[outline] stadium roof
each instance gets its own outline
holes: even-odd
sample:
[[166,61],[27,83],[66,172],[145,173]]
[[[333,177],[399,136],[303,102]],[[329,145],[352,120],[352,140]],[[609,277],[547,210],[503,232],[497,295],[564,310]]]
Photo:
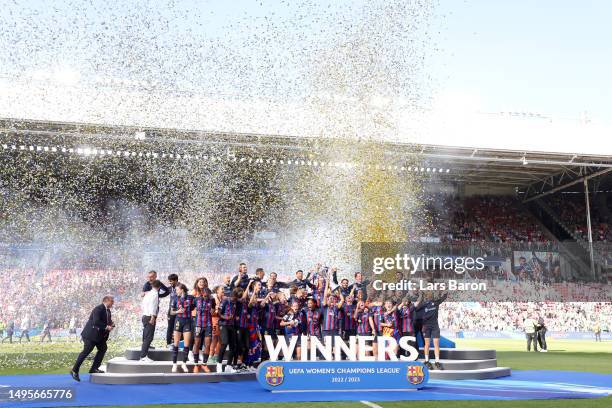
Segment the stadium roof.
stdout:
[[[361,140],[344,140],[316,137],[276,136],[250,133],[216,132],[129,126],[111,126],[95,124],[23,120],[19,119],[0,119],[0,132],[5,150],[18,143],[51,146],[89,146],[104,148],[111,144],[127,146],[134,151],[159,149],[160,144],[178,149],[183,153],[200,149],[214,150],[218,154],[231,150],[238,153],[263,157],[282,157],[313,160],[324,156],[329,149],[343,145],[353,146],[369,142]],[[422,166],[437,170],[433,179],[437,181],[489,186],[516,187],[527,199],[542,193],[557,191],[561,186],[577,184],[585,178],[599,177],[612,172],[612,156],[605,155],[482,148],[384,142],[385,165],[401,165],[414,156],[421,158]],[[342,156],[336,159],[342,161]]]

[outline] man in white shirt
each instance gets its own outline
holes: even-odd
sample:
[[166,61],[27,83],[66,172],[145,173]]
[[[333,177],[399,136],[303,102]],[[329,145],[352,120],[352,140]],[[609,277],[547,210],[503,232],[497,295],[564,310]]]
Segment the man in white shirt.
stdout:
[[537,347],[536,332],[536,321],[530,317],[526,317],[523,323],[527,341],[527,351],[531,351],[531,344],[533,341],[534,351],[536,352],[538,351]]
[[21,331],[19,339],[19,343],[21,343],[23,337],[26,337],[27,342],[30,342],[29,332],[30,324],[30,320],[28,315],[26,314],[22,321],[21,326]]
[[152,290],[146,292],[142,300],[141,306],[143,317],[142,315],[143,331],[143,340],[140,357],[140,361],[145,362],[153,362],[147,355],[154,336],[156,321],[159,310],[159,291],[162,284],[159,280],[156,280],[151,283]]

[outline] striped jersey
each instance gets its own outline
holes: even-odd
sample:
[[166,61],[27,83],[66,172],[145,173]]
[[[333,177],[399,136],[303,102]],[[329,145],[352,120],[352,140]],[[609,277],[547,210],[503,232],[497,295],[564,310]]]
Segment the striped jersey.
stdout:
[[380,333],[381,329],[380,323],[381,323],[384,314],[383,307],[381,306],[371,306],[370,309],[371,315],[373,319],[374,327],[377,333]]
[[247,328],[248,318],[249,313],[248,310],[248,306],[245,302],[239,301],[236,305],[235,326],[239,328]]
[[369,321],[370,316],[371,318],[371,312],[367,309],[362,310],[357,313],[357,317],[355,321],[357,326],[357,334],[362,335],[370,335],[372,332],[371,327]]
[[337,305],[329,305],[323,307],[323,324],[322,329],[325,331],[332,331],[338,329],[339,317],[339,309]]
[[351,331],[356,329],[356,322],[354,318],[355,306],[354,304],[345,302],[342,307],[342,318],[343,322],[342,326],[343,330],[347,331]]
[[321,324],[322,316],[321,312],[318,308],[316,309],[304,309],[303,316],[303,322],[305,330],[304,330],[306,334],[316,336],[321,336]]
[[411,305],[405,305],[398,309],[399,327],[402,333],[407,333],[414,332],[413,321],[413,315],[414,307],[411,303]]
[[220,305],[219,314],[219,319],[218,324],[227,326],[234,324],[234,318],[236,314],[236,302],[232,302],[230,298],[224,298]]
[[212,327],[212,318],[213,300],[209,297],[204,297],[200,296],[195,298],[196,320],[196,327]]
[[263,307],[262,327],[268,329],[273,329],[277,328],[277,321],[276,317],[278,312],[279,304],[277,303],[268,303]]
[[195,298],[191,295],[185,295],[187,296],[177,297],[173,299],[172,308],[175,310],[183,309],[182,313],[177,313],[176,316],[182,319],[191,318],[192,312],[195,307]]

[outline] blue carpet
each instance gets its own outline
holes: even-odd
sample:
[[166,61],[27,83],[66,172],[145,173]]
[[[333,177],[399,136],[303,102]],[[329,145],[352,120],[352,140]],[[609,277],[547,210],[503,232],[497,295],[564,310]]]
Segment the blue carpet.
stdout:
[[29,407],[162,404],[193,403],[256,402],[291,402],[357,400],[381,401],[400,400],[511,400],[565,398],[594,398],[612,394],[612,375],[561,371],[541,371],[513,371],[512,376],[494,380],[474,380],[452,381],[432,380],[424,390],[401,392],[360,392],[298,393],[273,393],[263,390],[255,380],[235,383],[150,385],[102,385],[89,383],[87,374],[82,375],[82,383],[76,383],[67,375],[25,375],[0,377],[0,387],[74,387],[75,397],[74,401],[53,403],[45,402],[0,403],[0,407]]

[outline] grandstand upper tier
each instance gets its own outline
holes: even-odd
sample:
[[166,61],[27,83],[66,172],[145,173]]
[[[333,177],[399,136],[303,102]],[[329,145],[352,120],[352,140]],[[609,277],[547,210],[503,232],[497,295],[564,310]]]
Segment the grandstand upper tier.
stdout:
[[[573,278],[583,275],[598,279],[607,276],[612,269],[610,224],[612,179],[612,155],[499,149],[480,147],[454,147],[441,145],[341,139],[173,129],[138,126],[113,126],[96,124],[0,119],[1,153],[5,158],[1,174],[7,188],[23,185],[38,202],[61,184],[34,177],[35,173],[47,177],[46,167],[54,170],[52,180],[70,175],[78,180],[61,187],[80,195],[79,202],[97,210],[87,211],[97,225],[108,200],[126,194],[149,207],[159,217],[173,217],[193,207],[209,205],[210,217],[219,219],[217,240],[233,242],[255,232],[270,219],[269,215],[283,202],[279,187],[270,181],[290,169],[307,173],[307,179],[320,169],[336,168],[341,172],[350,172],[357,168],[371,168],[421,179],[426,194],[434,198],[425,209],[432,222],[426,235],[464,250],[466,242],[487,242],[479,249],[505,257],[513,250],[550,250],[562,253]],[[229,185],[242,185],[241,194],[263,204],[240,204],[243,217],[237,217],[237,203],[229,202],[225,205],[211,202],[218,193],[212,185],[189,185],[190,168],[197,164],[201,168],[224,166],[222,179]],[[211,188],[212,197],[178,207],[177,196],[181,198],[193,188]],[[591,263],[585,199],[585,182],[590,192],[590,216],[595,244]],[[168,163],[180,163],[181,173],[164,180],[154,175],[168,171]],[[172,194],[153,193],[143,186],[151,184],[161,189],[172,189]],[[78,163],[97,163],[76,177]],[[231,239],[225,235],[232,229],[249,231],[244,234],[233,233]],[[366,153],[373,146],[381,153],[373,156]],[[245,184],[229,183],[229,179],[244,180]],[[50,202],[60,203],[57,193]],[[212,224],[216,222],[207,219],[201,222]],[[133,180],[125,182],[128,173]]]
[[[86,154],[103,155],[103,150],[120,149],[127,151],[187,155],[196,157],[208,153],[219,155],[228,154],[241,154],[252,158],[272,159],[291,158],[313,162],[322,157],[331,147],[376,143],[369,139],[337,139],[325,137],[282,136],[273,134],[173,129],[141,126],[114,126],[91,123],[74,123],[5,118],[0,120],[0,128],[4,145],[26,145],[73,148],[90,148]],[[496,139],[495,143],[488,142],[475,146],[455,146],[467,141],[473,142],[474,138],[453,137],[453,145],[422,143],[407,143],[395,141],[379,141],[385,148],[385,163],[357,163],[362,165],[399,166],[406,165],[406,158],[416,156],[423,165],[443,180],[469,185],[477,185],[481,188],[492,187],[516,188],[529,194],[546,191],[545,186],[557,187],[557,183],[577,178],[604,175],[612,169],[612,152],[605,152],[606,146],[596,139],[598,147],[593,149],[594,153],[582,153],[592,140],[578,134],[571,138],[577,142],[574,150],[565,151],[561,136],[556,143],[550,144],[551,139],[541,135],[536,138],[548,140],[546,149],[536,150],[525,147],[518,149],[503,149],[505,137],[497,135],[488,139]],[[519,133],[509,138],[515,141],[524,137],[524,133]],[[349,158],[337,156],[336,162],[346,162]],[[492,149],[486,145],[500,146]]]

